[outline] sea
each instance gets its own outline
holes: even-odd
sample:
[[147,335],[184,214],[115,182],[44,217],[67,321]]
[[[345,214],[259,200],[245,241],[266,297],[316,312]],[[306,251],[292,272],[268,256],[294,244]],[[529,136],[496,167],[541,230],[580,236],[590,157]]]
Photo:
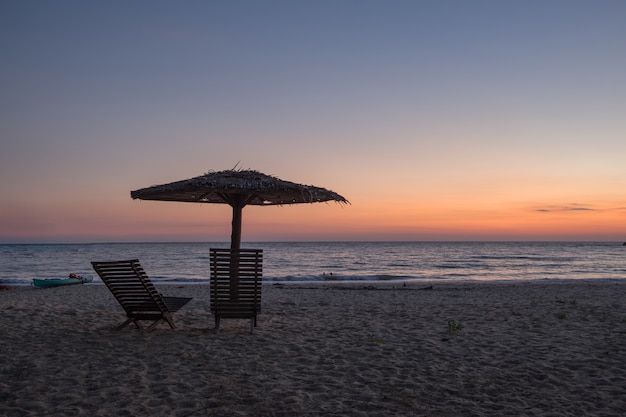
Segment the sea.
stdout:
[[[619,242],[247,242],[241,247],[263,249],[263,279],[265,283],[361,282],[496,281],[575,280],[611,281],[626,279],[626,246]],[[209,248],[229,248],[229,243],[95,243],[87,244],[0,244],[0,285],[31,285],[33,278],[65,278],[71,273],[94,276],[94,283],[101,283],[91,268],[91,261],[138,259],[152,280],[161,284],[208,283],[210,274]]]

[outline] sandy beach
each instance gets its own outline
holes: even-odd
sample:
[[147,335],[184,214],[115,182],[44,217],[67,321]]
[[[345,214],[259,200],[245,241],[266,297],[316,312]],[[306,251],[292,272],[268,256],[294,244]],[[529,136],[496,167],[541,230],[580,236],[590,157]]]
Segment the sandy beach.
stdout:
[[142,333],[131,326],[117,333],[112,328],[124,320],[123,311],[103,285],[86,285],[41,290],[27,287],[16,287],[0,292],[1,326],[0,416],[494,416],[622,416],[626,406],[626,283],[547,283],[529,282],[512,284],[460,283],[349,285],[268,285],[263,288],[263,310],[254,334],[248,334],[248,321],[224,320],[219,334],[214,334],[207,285],[161,286],[163,294],[195,297],[175,318],[177,330],[161,325],[152,333]]

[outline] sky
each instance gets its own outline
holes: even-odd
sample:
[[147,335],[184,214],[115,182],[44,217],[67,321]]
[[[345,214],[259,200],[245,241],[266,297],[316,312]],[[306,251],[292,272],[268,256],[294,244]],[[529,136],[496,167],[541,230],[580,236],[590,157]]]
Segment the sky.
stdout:
[[406,0],[232,1],[72,1],[2,0],[0,10],[0,243],[59,243],[163,241],[229,241],[231,214],[229,206],[132,200],[129,191],[235,167],[260,171],[286,180],[328,188],[348,198],[350,205],[327,204],[244,208],[242,241],[491,240],[626,241],[626,0],[429,1]]

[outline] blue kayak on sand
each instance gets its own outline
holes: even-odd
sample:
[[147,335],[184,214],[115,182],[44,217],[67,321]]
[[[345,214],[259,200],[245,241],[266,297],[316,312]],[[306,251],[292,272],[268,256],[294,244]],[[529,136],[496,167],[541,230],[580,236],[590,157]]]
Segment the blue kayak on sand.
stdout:
[[70,274],[69,278],[55,278],[43,279],[33,278],[33,285],[38,288],[47,288],[60,286],[67,285],[82,284],[92,282],[93,278],[91,275],[86,275],[82,276],[74,274]]

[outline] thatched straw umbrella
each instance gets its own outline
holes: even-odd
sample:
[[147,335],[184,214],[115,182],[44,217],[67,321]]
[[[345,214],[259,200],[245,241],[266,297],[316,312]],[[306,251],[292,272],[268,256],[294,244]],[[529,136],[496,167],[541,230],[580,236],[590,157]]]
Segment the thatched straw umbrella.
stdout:
[[343,196],[323,188],[307,185],[303,185],[287,181],[252,170],[240,170],[234,169],[216,172],[212,172],[193,178],[131,191],[132,199],[227,204],[233,208],[231,243],[231,249],[240,249],[241,237],[242,209],[247,205],[269,206],[334,201],[341,204],[350,203]]

